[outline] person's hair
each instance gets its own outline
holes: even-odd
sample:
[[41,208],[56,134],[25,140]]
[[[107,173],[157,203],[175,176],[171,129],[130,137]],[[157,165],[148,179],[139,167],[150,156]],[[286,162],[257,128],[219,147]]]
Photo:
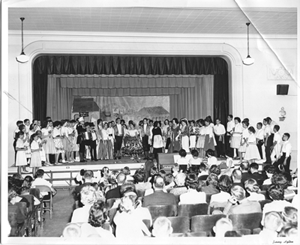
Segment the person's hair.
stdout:
[[198,157],[199,156],[199,152],[198,151],[194,149],[194,150],[191,151],[192,156],[194,157]]
[[174,180],[177,186],[184,186],[186,177],[187,176],[183,173],[178,173],[175,178],[175,180]]
[[128,126],[129,125],[135,126],[134,122],[131,120],[128,122]]
[[172,183],[173,181],[174,183],[174,175],[173,177],[172,173],[169,173],[165,175],[163,179],[164,179],[164,182],[165,186],[166,186]]
[[215,156],[215,151],[211,149],[208,149],[206,152],[206,156],[208,157],[209,156]]
[[198,185],[196,189],[199,193],[200,192],[202,191],[202,187],[205,186],[206,186],[206,180],[201,180],[203,179],[198,178]]
[[215,165],[212,165],[209,170],[209,174],[214,173],[212,174],[220,175],[221,174],[221,170],[219,166]]
[[126,175],[122,172],[118,174],[116,178],[118,184],[124,184],[124,183],[126,179]]
[[17,133],[16,134],[16,139],[20,138],[20,136],[24,135],[24,132],[20,131]]
[[195,120],[190,120],[189,122],[191,125],[191,123],[195,124]]
[[234,117],[232,116],[234,115],[230,114],[227,116],[230,117],[232,119]]
[[79,224],[75,223],[69,223],[64,229],[62,235],[64,237],[72,238],[75,237],[81,237],[81,228]]
[[233,119],[239,122],[238,123],[242,122],[240,121],[242,120],[238,117],[236,117]]
[[126,175],[130,175],[130,168],[127,166],[125,166],[122,170],[122,172]]
[[36,171],[35,178],[39,178],[43,177],[44,173],[44,170],[43,169],[39,169]]
[[272,200],[283,200],[284,198],[284,189],[279,185],[272,185],[268,188],[267,192],[269,196]]
[[121,123],[125,124],[125,120],[123,119],[121,119],[120,124],[123,124]]
[[254,134],[256,132],[254,128],[254,127],[251,126],[247,129]]
[[297,225],[293,225],[291,226],[287,226],[283,227],[281,231],[279,232],[278,237],[298,237],[298,227]]
[[207,169],[206,163],[205,165],[202,161],[202,163],[200,163],[199,169],[202,171],[206,171]]
[[193,189],[197,189],[198,185],[198,178],[196,173],[190,173],[186,176],[185,183],[186,187]]
[[186,157],[187,154],[185,150],[184,149],[180,149],[179,151],[179,155],[182,157]]
[[161,125],[160,121],[155,121],[153,126],[155,127],[153,128],[160,126],[158,125],[162,126]]
[[153,224],[153,228],[152,233],[154,237],[166,237],[170,236],[171,233],[172,235],[173,230],[172,225],[170,220],[166,217],[161,216],[156,219]]
[[236,185],[231,188],[231,192],[232,196],[233,196],[239,201],[243,200],[245,197],[246,196],[245,191],[241,186],[237,185]]
[[203,119],[199,119],[197,122],[203,126],[204,126],[205,123]]
[[179,122],[177,118],[173,118],[172,121],[173,122],[174,120],[177,125]]
[[129,197],[122,197],[119,206],[120,211],[125,212],[129,212],[132,207],[133,209],[136,199],[135,197],[130,195]]
[[53,127],[61,126],[61,122],[60,121],[56,121],[53,123]]
[[290,134],[288,133],[284,133],[284,135],[288,137],[288,140],[290,138]]
[[163,177],[162,177],[158,175],[158,177],[157,175],[154,179],[154,187],[160,189],[162,189],[164,186],[164,181]]
[[144,182],[145,174],[145,173],[144,169],[138,169],[133,176],[135,183],[137,183]]
[[126,183],[122,185],[120,189],[120,192],[121,196],[125,196],[123,195],[128,192],[132,192],[136,193],[136,189],[134,184],[130,183]]
[[210,115],[206,117],[205,120],[206,121],[210,123],[214,122],[213,121],[211,116]]
[[[19,131],[23,131],[25,129],[25,125],[23,124],[22,124],[18,127]],[[31,126],[30,125],[30,127],[31,127]],[[30,130],[31,130],[31,129],[30,128]]]
[[248,171],[249,167],[249,161],[245,160],[243,160],[240,164],[240,169],[243,171]]
[[26,180],[28,182],[32,182],[33,181],[33,177],[29,175],[28,175],[26,176],[25,176],[24,180]]
[[233,182],[235,180],[241,180],[242,178],[242,174],[241,170],[237,169],[235,169],[236,170],[233,170],[232,174],[232,178]]
[[281,216],[278,212],[272,211],[266,213],[263,222],[263,227],[273,231],[279,232],[281,229],[283,225],[282,217]]
[[98,201],[94,203],[92,207],[90,208],[88,222],[91,225],[95,227],[102,227],[102,226],[105,222],[107,219],[107,213],[105,208],[105,204],[102,200],[98,200]]
[[264,125],[260,122],[258,122],[257,125],[259,125],[261,127]]
[[249,121],[247,120],[243,120],[242,123],[243,124],[247,125],[245,126],[248,127],[249,125]]
[[19,124],[23,124],[23,121],[19,120],[16,122],[17,127]]
[[153,120],[151,119],[150,118],[148,122],[150,123],[153,123]]
[[253,169],[258,170],[259,166],[257,163],[253,162],[250,164],[250,169]]
[[85,179],[89,179],[93,178],[94,174],[92,170],[86,170],[84,173],[83,178]]
[[214,173],[210,173],[207,178],[206,180],[207,184],[208,185],[212,185],[216,187],[218,186],[218,175]]
[[258,192],[260,189],[258,184],[256,180],[252,178],[251,178],[247,180],[246,180],[244,184],[245,190],[249,192],[253,192],[258,193]]
[[81,189],[80,194],[80,198],[81,202],[85,205],[90,204],[94,204],[94,203],[96,200],[96,189],[92,186],[88,185],[86,186],[85,186]]
[[298,219],[298,210],[294,207],[290,206],[286,206],[288,207],[285,207],[282,213],[283,223],[284,221],[285,225],[296,225],[297,227]]
[[267,165],[264,167],[264,171],[267,173],[271,174],[275,174],[277,172],[275,166],[271,165]]
[[163,179],[166,174],[166,171],[164,169],[160,169],[162,170],[159,170],[158,174],[159,174]]
[[231,178],[227,175],[224,175],[220,176],[218,183],[218,187],[221,191],[229,193],[232,186],[232,182]]
[[271,183],[274,185],[279,185],[284,189],[288,188],[289,182],[286,176],[282,173],[276,173],[274,174],[273,175],[271,179]]
[[[215,225],[214,230],[217,236],[217,234],[221,229],[224,233],[224,235],[227,231],[231,231],[233,228],[232,221],[228,218],[223,217],[216,221]],[[223,230],[226,229],[226,231]]]
[[279,125],[275,125],[274,128],[275,130],[276,128],[277,133],[280,129],[280,126]]
[[13,179],[17,179],[21,180],[22,179],[22,175],[18,173],[14,173],[12,177]]
[[31,120],[28,119],[25,119],[24,122],[25,123]]

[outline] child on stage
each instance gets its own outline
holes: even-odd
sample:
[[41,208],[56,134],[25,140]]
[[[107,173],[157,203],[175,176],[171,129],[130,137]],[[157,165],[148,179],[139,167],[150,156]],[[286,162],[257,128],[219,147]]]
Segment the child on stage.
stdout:
[[41,150],[41,146],[38,141],[39,141],[39,138],[37,134],[33,134],[31,137],[30,142],[31,140],[30,146],[32,154],[30,166],[32,168],[32,172],[33,176],[35,176],[36,170],[36,168],[38,168],[42,166],[41,161],[42,163],[41,158],[40,152]]
[[17,152],[16,157],[16,165],[18,169],[18,173],[21,174],[21,170],[22,168],[23,172],[28,173],[28,172],[26,169],[27,162],[26,155],[27,148],[24,143],[25,143],[25,138],[24,132],[21,131],[15,134],[17,135],[15,136],[17,140],[16,143],[16,148],[15,148]]

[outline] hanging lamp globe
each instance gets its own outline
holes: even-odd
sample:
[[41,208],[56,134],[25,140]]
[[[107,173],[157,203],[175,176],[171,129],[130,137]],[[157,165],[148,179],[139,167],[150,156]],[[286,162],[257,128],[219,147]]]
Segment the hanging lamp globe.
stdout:
[[248,54],[246,58],[242,61],[243,63],[243,64],[248,66],[253,64],[255,60],[252,58],[251,57],[249,53],[249,28],[250,22],[248,22],[247,24],[246,22],[247,28],[247,46]]
[[20,55],[16,57],[17,62],[21,63],[25,63],[29,61],[29,57],[24,53],[23,35],[23,21],[26,19],[23,17],[20,18],[21,22],[21,34],[22,46],[22,50]]

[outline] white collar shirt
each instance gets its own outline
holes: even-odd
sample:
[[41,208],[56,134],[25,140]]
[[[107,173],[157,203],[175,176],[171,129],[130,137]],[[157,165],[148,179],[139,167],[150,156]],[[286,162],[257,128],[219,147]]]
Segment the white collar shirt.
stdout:
[[292,147],[291,143],[288,141],[284,141],[282,145],[282,153],[286,153],[286,157],[287,157],[291,155]]
[[224,135],[226,133],[224,125],[221,124],[217,125],[217,123],[214,127],[214,133],[218,135]]
[[234,121],[232,120],[230,121],[228,121],[227,124],[227,132],[229,132],[233,131],[233,129],[235,126]]

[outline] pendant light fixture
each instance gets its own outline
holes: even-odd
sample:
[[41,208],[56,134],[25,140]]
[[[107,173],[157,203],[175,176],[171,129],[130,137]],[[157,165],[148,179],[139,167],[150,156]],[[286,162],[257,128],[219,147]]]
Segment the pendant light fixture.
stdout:
[[254,59],[252,58],[251,57],[249,53],[249,28],[250,22],[248,22],[247,24],[246,22],[247,28],[247,47],[248,53],[247,57],[243,60],[243,64],[245,65],[249,65],[248,66],[253,64],[254,63]]
[[16,57],[17,62],[21,63],[25,63],[29,61],[29,57],[24,53],[24,49],[23,36],[23,21],[26,19],[23,17],[20,18],[21,22],[21,34],[22,46],[22,50],[20,55]]

